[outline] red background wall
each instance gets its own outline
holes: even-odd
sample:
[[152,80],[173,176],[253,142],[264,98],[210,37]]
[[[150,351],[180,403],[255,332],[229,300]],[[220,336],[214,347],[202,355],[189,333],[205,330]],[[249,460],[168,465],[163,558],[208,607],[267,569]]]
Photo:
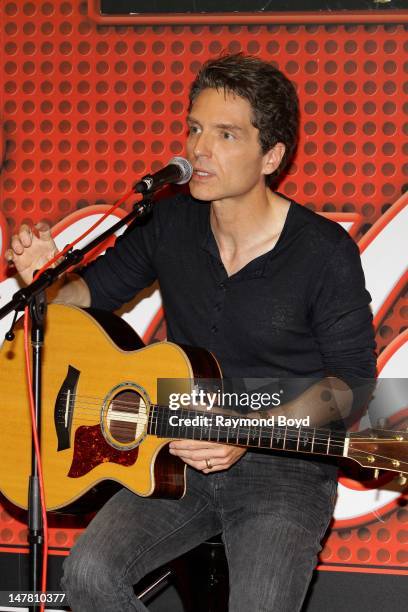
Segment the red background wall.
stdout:
[[[2,8],[2,37],[1,102],[6,160],[1,179],[1,209],[9,235],[23,220],[46,220],[52,225],[72,212],[93,203],[112,203],[141,175],[166,163],[174,155],[182,154],[185,131],[184,117],[189,84],[202,62],[224,50],[249,52],[275,62],[297,85],[301,101],[302,127],[298,155],[279,190],[318,212],[349,212],[357,223],[357,240],[397,200],[408,184],[407,142],[408,42],[404,25],[218,25],[134,27],[98,25],[87,16],[87,3],[78,1],[28,2],[4,1]],[[400,504],[377,521],[332,532],[321,555],[323,567],[364,568],[369,571],[405,572],[408,554],[406,548],[408,515],[403,497]],[[0,508],[0,544],[3,550],[25,550],[26,542],[25,517],[5,503]],[[407,325],[408,305],[402,293],[376,331],[380,351]],[[61,519],[54,518],[51,541],[55,553],[64,554],[79,532]]]

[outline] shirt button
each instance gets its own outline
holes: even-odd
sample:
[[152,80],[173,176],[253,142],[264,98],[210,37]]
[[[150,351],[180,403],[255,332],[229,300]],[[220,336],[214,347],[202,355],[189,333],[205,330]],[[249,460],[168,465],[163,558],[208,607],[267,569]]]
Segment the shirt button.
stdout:
[[215,311],[219,312],[221,309],[221,305],[222,304],[219,303],[215,304],[214,309]]
[[218,331],[218,327],[215,325],[214,324],[211,328],[211,332],[213,333],[217,333]]
[[226,286],[225,288],[225,283],[223,282],[221,282],[219,286],[221,289],[225,290]]

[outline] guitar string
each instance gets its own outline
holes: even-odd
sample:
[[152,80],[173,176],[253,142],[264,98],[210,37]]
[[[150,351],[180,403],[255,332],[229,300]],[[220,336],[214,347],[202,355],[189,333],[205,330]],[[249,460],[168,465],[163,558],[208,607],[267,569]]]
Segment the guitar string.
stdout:
[[[121,425],[118,423],[130,423],[137,426],[145,424],[147,420],[151,422],[156,419],[155,423],[159,426],[167,425],[169,420],[164,416],[152,412],[148,415],[131,415],[127,418],[122,415],[118,419],[111,415],[111,419],[115,422],[115,428],[120,429]],[[330,436],[330,445],[335,442],[344,443],[345,437],[330,430],[326,430],[327,434],[322,432],[326,431],[320,428],[316,434],[313,428],[300,428],[303,436],[307,433],[314,435],[314,441],[318,443],[327,443]],[[285,426],[275,426],[275,432],[266,431],[274,426],[270,425],[261,425],[255,422],[252,427],[261,429],[260,437],[268,437],[272,435],[276,437],[278,432],[282,435],[295,435],[289,439],[294,440],[299,436],[299,428],[287,427],[285,432]],[[207,428],[215,430],[225,428],[230,430],[232,426],[224,425],[205,426],[203,425],[196,426],[192,425],[168,425],[173,428],[181,427],[193,427],[193,429]],[[360,443],[373,443],[373,438],[369,437],[356,435],[352,437]],[[73,418],[77,421],[99,424],[90,419],[84,419],[80,412],[76,412]],[[238,428],[244,435],[248,435],[248,425],[244,425]],[[395,431],[390,431],[389,442],[395,442]],[[194,416],[188,411],[189,417],[202,416],[202,414],[194,414]],[[65,419],[59,419],[57,423],[65,423]],[[123,429],[128,430],[129,425],[123,425]],[[389,438],[381,438],[380,441],[385,442]],[[384,429],[381,433],[385,433]],[[354,434],[359,432],[351,432]]]
[[[147,434],[159,437],[177,439],[177,438],[213,442],[235,443],[237,444],[241,443],[262,448],[268,448],[268,444],[261,444],[259,443],[266,440],[271,443],[269,448],[272,448],[273,443],[285,445],[289,443],[294,444],[299,447],[303,447],[307,443],[314,451],[323,446],[327,452],[323,453],[329,456],[331,451],[344,448],[346,438],[319,438],[307,436],[305,442],[305,434],[301,435],[295,432],[278,433],[262,431],[262,434],[251,434],[251,432],[243,428],[236,432],[232,431],[230,427],[225,427],[213,428],[208,434],[204,431],[199,435],[186,436],[184,431],[180,430],[180,428],[174,426],[172,431],[160,431],[161,435],[157,435],[157,430],[161,425],[151,422],[147,424]],[[119,425],[115,424],[110,433],[115,440],[115,435],[125,434],[129,434],[129,427]],[[363,452],[367,455],[372,455],[376,457],[382,457],[388,460],[392,460],[392,458],[380,455],[371,449],[365,450],[360,448],[353,451],[356,452]],[[359,443],[368,444],[372,443],[372,440],[359,441]],[[183,429],[189,428],[186,425]],[[193,428],[193,433],[197,428]],[[281,450],[286,450],[283,446]],[[178,428],[178,432],[174,430]]]
[[[98,410],[105,401],[105,398],[95,396],[91,396],[75,394],[69,394],[69,401],[73,401],[79,399],[81,400],[81,407],[89,406],[89,410],[91,411],[95,409]],[[134,407],[139,405],[134,401],[121,400],[115,399],[110,400],[110,404],[115,406],[122,407]],[[150,406],[155,407],[166,408],[170,407],[167,405],[163,405],[152,403],[151,402]],[[141,395],[140,397],[143,403],[149,405],[149,402],[145,400]],[[188,406],[186,406],[181,409],[184,410],[189,410]],[[218,406],[214,408],[222,410],[222,408]],[[65,394],[65,399],[68,399],[68,394]],[[211,414],[210,410],[207,409],[207,413]],[[95,401],[86,401],[86,399],[93,400]],[[248,419],[248,415],[241,415],[247,417]],[[228,409],[233,410],[229,406]],[[204,415],[206,413],[203,411]]]
[[[294,437],[290,436],[291,432],[287,432],[287,434],[276,437],[273,432],[263,432],[267,434],[262,437],[271,441],[270,449],[273,450],[273,440],[276,439],[278,443],[285,440],[285,444],[288,441],[296,443],[297,447],[296,450],[302,452],[303,442],[302,437],[297,434]],[[239,438],[247,438],[246,443],[249,443],[251,437],[249,431],[245,429],[234,436],[230,436],[228,430],[231,428],[226,428],[226,430],[220,429],[217,433],[217,437],[220,438],[223,434],[227,437],[220,442],[231,442],[239,445]],[[358,452],[363,453],[363,456],[355,455],[354,458],[360,457],[359,458],[363,459],[368,455],[372,455],[377,459],[381,459],[392,462],[393,458],[392,458],[376,453],[371,450],[366,451],[360,448]],[[331,439],[330,443],[330,449],[334,450],[335,448],[344,449],[344,438],[336,441],[341,443],[335,445]],[[408,462],[399,459],[401,465],[393,471],[401,471],[406,464],[408,468]],[[313,449],[316,450],[316,439],[313,440]],[[247,444],[251,447],[259,447],[259,445],[254,444]],[[280,446],[275,450],[286,450]],[[324,440],[324,446],[328,443],[327,439]],[[322,454],[329,455],[329,453],[314,453],[317,454]],[[201,438],[200,441],[208,441]],[[266,445],[260,448],[267,448]],[[372,442],[372,440],[367,440],[367,442]],[[311,444],[310,439],[307,443]],[[285,449],[287,450],[293,450],[295,449]],[[365,466],[369,468],[373,466]]]
[[[169,420],[159,413],[156,415],[152,412],[151,415],[140,415],[130,416],[126,418],[121,415],[120,419],[115,419],[114,415],[111,415],[111,419],[115,421],[115,428],[120,429],[118,422],[129,423],[136,425],[145,425],[147,418],[151,421],[155,418],[155,423],[159,426],[167,425]],[[327,444],[329,438],[331,443],[335,441],[344,444],[345,437],[328,430],[323,435],[323,429],[316,433],[314,428],[300,428],[304,435],[307,433],[314,435],[315,444],[320,442]],[[274,432],[268,431],[273,425],[259,425],[255,422],[253,426],[262,430],[262,437],[267,437],[273,434],[275,438],[278,431],[282,436],[294,434],[293,441],[299,436],[299,429],[290,427],[276,426]],[[214,427],[208,426],[208,428],[214,430],[222,428],[231,429],[231,426],[214,425]],[[77,411],[73,418],[77,421],[84,422],[84,418]],[[248,425],[239,427],[239,431],[244,433],[244,435],[248,435]],[[203,426],[198,426],[180,425],[183,427],[203,428]],[[61,419],[56,423],[65,423],[65,419]],[[123,429],[128,430],[129,426],[123,424]],[[168,425],[174,429],[180,426],[177,425]],[[86,422],[92,423],[94,420],[88,419]]]
[[[112,417],[115,420],[121,420],[125,422],[139,423],[140,421],[139,417],[129,412],[129,419],[121,415],[120,419],[115,419],[113,414]],[[200,411],[183,410],[183,414],[193,418],[196,417],[202,417],[207,414]],[[383,435],[388,433],[391,441],[395,441],[395,436],[399,433],[404,434],[407,432],[398,432],[398,430],[380,430]],[[356,435],[352,436],[360,441],[366,440],[368,442],[372,442],[374,438],[365,436],[358,436],[358,432],[351,432]],[[336,435],[334,431],[329,429],[319,428],[319,433],[323,435],[329,435],[334,436]],[[77,407],[75,417],[79,416],[78,410],[81,410],[81,414],[85,413],[88,408]],[[168,409],[168,406],[152,405],[151,409],[159,408]],[[259,424],[258,426],[255,421],[254,426],[263,427],[271,427],[271,426]],[[230,419],[232,415],[217,415],[214,416],[225,416]],[[242,418],[251,418],[250,414],[241,417]],[[231,418],[240,418],[238,414]],[[284,429],[284,426],[275,426],[278,428]],[[141,416],[141,420],[143,421],[145,417]],[[92,408],[89,412],[95,412]],[[100,405],[98,411],[100,412],[101,408]],[[60,422],[65,422],[62,418]],[[299,431],[297,427],[295,431]],[[383,440],[387,438],[380,438]],[[305,431],[305,428],[301,429]],[[207,415],[210,416],[211,413]]]
[[[248,431],[244,431],[234,436],[229,435],[229,428],[218,431],[218,438],[223,434],[227,437],[219,441],[221,442],[239,445],[240,441],[239,438],[247,438],[247,441],[243,443],[250,448],[263,448],[273,450],[283,450],[301,452],[306,454],[312,451],[306,450],[304,448],[302,437],[299,438],[297,434],[293,437],[287,435],[276,438],[275,434],[263,436],[271,442],[270,446],[260,446],[256,444],[249,444],[250,435]],[[378,459],[382,459],[389,462],[393,461],[393,458],[373,452],[372,450],[365,451],[364,449],[359,448],[354,456],[347,458],[354,459],[359,459],[363,460],[370,455]],[[291,449],[280,446],[273,446],[273,440],[277,438],[277,443],[290,441],[296,443],[296,449]],[[400,465],[390,471],[403,472],[408,469],[408,462],[399,458]],[[330,439],[330,449],[337,449],[344,450],[344,443],[345,439],[343,437],[340,444],[334,444]],[[312,454],[324,455],[328,456],[333,453],[312,452]],[[366,468],[374,469],[376,466],[366,464]],[[199,438],[200,441],[214,441],[213,439],[209,440]],[[313,446],[314,451],[316,451],[316,441],[314,441]],[[172,437],[167,434],[162,438]],[[328,440],[325,440],[323,445],[327,445]],[[386,467],[382,467],[379,469],[391,469]],[[309,439],[307,444],[312,445]],[[189,438],[194,440],[198,440],[198,438]],[[156,425],[151,422],[150,425]],[[146,432],[151,434],[153,432]]]
[[[237,428],[226,425],[170,425],[166,419],[159,419],[155,417],[146,416],[136,419],[111,419],[114,423],[114,427],[116,431],[129,431],[130,426],[137,428],[143,426],[160,428],[160,432],[165,428],[170,428],[170,431],[187,429],[209,431],[215,436],[220,432],[238,429],[237,435],[264,438],[282,438],[286,437],[288,440],[295,441],[306,436],[312,436],[313,440],[313,444],[330,444],[331,448],[335,443],[343,446],[347,435],[333,434],[320,435],[311,429],[300,428],[300,435],[298,428],[286,428],[282,426],[277,427],[253,424],[253,426],[243,425]],[[81,424],[87,427],[87,423],[99,426],[100,422],[95,423],[95,420],[85,420],[78,415],[73,418],[76,425]],[[360,444],[373,444],[374,438],[362,438],[353,436],[350,440]],[[408,442],[408,440],[403,440],[399,441],[392,437],[379,439],[379,443],[385,443]],[[58,420],[58,424],[65,424],[65,420]],[[259,431],[251,433],[252,426]]]
[[[270,426],[260,426],[255,423],[254,426],[263,428],[262,435],[259,433],[259,438],[270,439],[272,443],[274,438],[280,440],[280,439],[294,442],[298,445],[301,440],[302,436],[300,436],[298,429],[292,430],[289,428],[284,429],[283,427],[278,427],[279,436],[277,436],[275,431],[265,431],[265,427],[272,427]],[[335,434],[329,430],[326,438],[320,435],[316,435],[315,428],[313,428],[313,446],[320,443],[325,445],[329,444],[330,448],[343,448],[345,437],[337,438]],[[133,425],[144,425],[146,422],[146,415],[141,418],[136,418],[133,416],[127,419],[121,416],[120,422],[129,422]],[[249,443],[250,432],[245,426],[240,428],[235,437],[237,439],[246,437]],[[119,425],[116,421],[115,426],[115,431],[119,434],[121,430],[128,433],[130,427],[125,425]],[[216,433],[214,429],[213,430],[218,439],[224,434],[226,434],[229,439],[228,430],[231,428],[227,427],[227,432],[223,431],[219,425]],[[356,436],[355,438],[360,442],[366,441],[368,443],[372,443],[372,438],[360,438]],[[163,425],[163,420],[157,414],[155,426]],[[151,419],[149,414],[147,418],[151,420],[154,418],[154,410],[160,405],[152,405]],[[112,404],[117,404],[121,405],[122,402],[115,401],[113,399]],[[193,411],[194,416],[202,416],[202,414],[197,414],[198,411]],[[134,407],[134,402],[123,402]],[[374,455],[372,451],[362,451],[368,454]],[[190,417],[192,411],[188,410],[183,413],[189,412],[188,413]],[[303,439],[305,435],[305,431],[303,428]],[[118,418],[116,420],[113,415],[113,420],[118,421]],[[382,457],[379,455],[375,454],[376,457]],[[323,434],[322,429],[319,433]],[[89,398],[94,396],[85,396]],[[292,437],[292,431],[295,435]],[[334,444],[335,441],[340,444]],[[330,445],[329,442],[329,434],[330,436]],[[165,408],[168,409],[167,405]],[[246,418],[251,418],[247,416]],[[190,427],[186,425],[185,427]],[[394,437],[396,432],[394,432]]]
[[[69,399],[71,401],[76,398],[86,398],[95,399],[95,402],[82,402],[79,408],[84,411],[88,411],[92,413],[100,411],[102,407],[101,403],[104,399],[96,396],[91,396],[71,394]],[[129,402],[121,400],[113,400],[109,403],[115,407],[117,406],[121,407],[122,406],[139,407],[133,402]],[[192,410],[187,407],[180,409],[184,414],[188,412],[197,413],[196,416],[206,415],[209,416],[213,414],[210,410],[204,411],[196,410]],[[392,436],[399,435],[397,434],[403,435],[407,433],[405,430],[391,430],[379,429],[374,431],[379,431],[384,434],[388,433]],[[218,415],[233,418],[251,418],[250,414],[245,414],[241,415],[237,413],[233,415],[218,413]],[[152,409],[159,408],[164,410],[170,408],[165,405],[151,403],[150,406]],[[350,432],[357,435],[360,432]],[[327,432],[329,433],[332,431],[327,428]],[[322,431],[326,428],[318,428]],[[368,436],[366,440],[371,440]],[[93,406],[89,408],[85,406]],[[359,440],[364,438],[358,438]],[[144,402],[143,397],[142,400]]]
[[[208,439],[208,441],[215,440],[222,437],[227,437],[232,439],[237,438],[248,438],[252,440],[275,440],[279,441],[284,439],[284,435],[279,436],[270,432],[263,432],[263,435],[251,434],[248,430],[231,431],[231,428],[221,428],[213,429],[211,433],[203,431],[195,436],[185,436],[186,431],[178,428],[178,432],[174,429],[170,431],[160,431],[161,437],[169,437],[178,438],[177,434],[188,439]],[[299,437],[299,443],[304,442],[305,436],[292,435],[291,433],[287,433],[286,437],[286,441],[296,443]],[[314,442],[308,437],[308,443],[316,445],[328,446],[329,439],[319,440],[314,439]],[[339,439],[335,440],[330,440],[330,448],[339,447],[344,447],[344,439]],[[128,432],[131,430],[127,427],[119,426],[114,426],[109,429],[110,432]],[[151,429],[148,433],[154,434],[155,432]],[[196,429],[191,433],[196,433]]]
[[[222,440],[221,434],[219,440],[212,439],[208,440],[204,438],[188,438],[192,440],[207,442],[217,442],[234,445],[238,445],[242,444],[253,448],[261,448],[275,450],[290,450],[294,451],[297,450],[300,452],[304,452],[304,446],[301,439],[299,442],[299,446],[295,449],[287,448],[286,449],[281,446],[272,445],[265,445],[261,446],[254,442],[249,444],[249,441],[243,442],[241,437],[248,437],[246,436],[226,436],[227,432],[224,432],[226,437]],[[344,444],[331,444],[330,447],[332,451],[335,449],[344,450]],[[168,435],[163,437],[163,439],[169,438],[174,440],[178,439],[176,435],[172,436]],[[330,453],[322,452],[321,453],[315,452],[314,454],[330,455]],[[291,441],[295,443],[297,440],[293,439],[291,440],[287,438],[286,441]],[[123,442],[124,443],[129,444],[134,440]],[[271,442],[274,443],[274,438],[270,438]],[[116,441],[120,443],[122,441],[118,440]]]
[[[231,441],[245,438],[249,441],[255,438],[279,442],[284,440],[298,444],[304,444],[305,435],[301,436],[297,433],[287,432],[286,435],[280,432],[280,436],[276,432],[268,432],[264,430],[261,435],[253,435],[246,429],[242,428],[236,433],[230,431],[231,427],[217,428],[213,428],[213,433],[212,437],[205,435],[194,437],[185,438],[185,439],[202,440],[210,442],[213,441]],[[331,438],[329,445],[330,449],[339,448],[344,448],[345,437],[336,439]],[[314,440],[308,439],[307,443],[315,447],[321,444],[327,447],[329,441],[328,437],[320,440],[315,437]],[[151,431],[156,427],[156,429],[164,423],[150,421],[146,426],[151,430],[147,432],[153,435],[158,432]],[[114,431],[117,436],[122,432],[129,434],[129,428],[125,426],[115,425]],[[180,430],[177,432],[167,432],[161,437],[170,437],[177,438],[177,433],[181,434]],[[145,425],[145,420],[143,420],[142,425]],[[111,435],[114,436],[111,431]]]
[[[316,452],[316,445],[313,446],[313,451],[309,450],[305,450],[301,439],[285,437],[285,442],[289,441],[296,442],[296,449],[273,445],[274,437],[268,438],[272,443],[268,446],[259,446],[257,443],[249,444],[249,436],[246,434],[238,436],[229,436],[227,430],[225,439],[218,440],[222,443],[227,443],[239,446],[241,443],[250,448],[260,448],[272,450],[281,450],[291,452],[300,452],[303,454],[311,453],[316,455],[335,456],[340,458],[344,455],[334,455],[334,453],[320,452]],[[381,459],[391,463],[395,458],[375,453],[370,450],[366,451],[360,448],[353,456],[347,456],[344,458],[355,459],[360,459],[363,461],[368,456],[373,456],[376,460]],[[400,465],[396,467],[390,468],[381,466],[379,469],[404,473],[408,471],[408,462],[402,459],[398,459]],[[344,440],[342,444],[334,444],[330,443],[330,449],[333,450],[335,449],[344,450]],[[209,440],[198,438],[189,438],[194,440],[203,441],[214,442],[214,439]],[[365,465],[366,468],[374,469],[379,466],[371,465]],[[242,442],[237,438],[248,437],[247,442]],[[169,437],[176,440],[167,434],[163,439]],[[278,442],[283,441],[283,436]],[[129,451],[134,449],[125,449]],[[139,445],[135,445],[135,448]]]
[[[309,453],[319,455],[324,455],[329,456],[334,454],[332,453],[316,452],[315,447],[313,452],[309,450],[305,450],[302,443],[302,439],[298,440],[297,436],[293,438],[286,437],[285,441],[300,442],[295,449],[285,448],[281,446],[273,446],[274,436],[266,437],[272,441],[270,446],[260,446],[256,444],[249,444],[249,440],[243,444],[251,448],[261,448],[273,450],[281,450],[291,452],[301,452],[303,455]],[[377,459],[381,459],[391,463],[394,458],[376,453],[370,450],[366,451],[360,447],[355,455],[346,458],[358,460],[359,459],[363,460],[370,455]],[[397,467],[393,466],[393,468],[383,467],[378,468],[390,471],[405,473],[408,469],[408,461],[401,459],[397,459],[401,464]],[[237,436],[229,436],[227,428],[226,438],[219,441],[222,443],[228,443],[238,445],[242,442],[237,438],[250,437],[247,433]],[[330,441],[330,449],[344,449],[344,439],[342,444],[333,444]],[[195,440],[213,442],[214,440],[208,440],[200,438],[189,438]],[[375,465],[365,465],[366,468],[375,469]],[[282,436],[278,442],[284,440]],[[172,436],[163,436],[164,439]],[[134,449],[125,449],[127,451]],[[336,455],[341,458],[342,455]],[[312,442],[308,441],[309,445]]]
[[[315,455],[334,456],[341,457],[344,455],[335,455],[333,451],[338,449],[343,452],[345,443],[339,444],[330,444],[331,453],[325,452],[317,452],[317,448],[316,443],[313,447],[313,451],[305,449],[301,439],[298,442],[297,438],[286,438],[285,442],[290,441],[296,444],[296,448],[289,448],[281,445],[273,444],[274,437],[270,437],[271,445],[261,445],[254,443],[250,444],[248,439],[242,442],[242,438],[247,438],[247,435],[235,436],[229,436],[227,431],[225,440],[220,435],[217,441],[221,443],[227,443],[237,445],[242,444],[251,448],[257,448],[273,450],[281,450],[291,452],[300,452],[306,454],[310,453]],[[368,456],[372,456],[377,460],[381,459],[388,462],[392,462],[395,458],[375,453],[370,450],[366,451],[360,448],[352,456],[348,456],[349,459],[360,459],[363,461]],[[390,470],[397,472],[406,472],[408,469],[408,462],[400,458],[398,459],[400,466],[393,466],[393,468],[380,466],[380,469]],[[211,439],[207,440],[202,438],[189,438],[193,440],[213,442],[217,440]],[[378,466],[372,465],[366,465],[362,467],[373,469]],[[167,435],[162,438],[178,439],[174,433],[174,437]],[[128,443],[131,441],[127,441],[123,443]]]
[[[76,397],[85,398],[89,397],[98,401],[92,402],[82,402],[78,409],[92,413],[95,411],[98,412],[103,408],[103,399],[96,396],[81,396],[73,394],[69,396],[70,403]],[[128,406],[134,408],[139,406],[134,402],[130,402],[113,400],[109,403],[115,408],[117,407]],[[204,415],[211,416],[213,413],[209,410],[206,411],[196,410],[186,407],[180,409],[184,414],[190,412],[197,413],[197,416]],[[232,415],[227,414],[217,413],[222,416],[236,418],[236,417],[247,418],[251,418],[251,414],[244,414],[236,413]],[[406,431],[402,430],[391,430],[379,429],[382,433],[399,434],[406,434]],[[167,409],[171,410],[168,405],[164,405],[151,403],[150,406],[152,409],[159,408],[164,410]],[[142,400],[146,406],[150,405]],[[332,430],[326,429],[329,433]],[[318,429],[322,430],[325,428],[320,428]],[[356,434],[359,432],[351,432]],[[220,408],[218,405],[216,409]],[[267,416],[266,418],[271,418]]]
[[[263,438],[270,439],[271,443],[270,449],[273,450],[273,440],[277,439],[278,443],[288,441],[295,442],[299,445],[296,450],[302,451],[302,436],[299,436],[299,430],[288,429],[283,435],[281,431],[278,432],[282,435],[277,437],[275,431],[267,432],[263,431],[263,435],[258,437]],[[392,458],[376,453],[371,450],[366,451],[360,448],[357,451],[364,454],[362,456],[357,455],[353,458],[359,458],[364,460],[367,455],[371,455],[377,459],[382,459],[388,461],[392,461]],[[247,438],[248,443],[251,436],[250,435],[250,430],[244,427],[235,435],[235,443],[239,445],[239,438]],[[161,425],[165,422],[159,419],[159,412],[156,417],[153,412],[148,417],[149,422],[148,425],[153,426]],[[334,439],[330,438],[330,448],[336,448],[343,449],[344,445],[345,437],[335,440],[341,444],[334,444]],[[231,438],[229,435],[230,426],[225,429],[227,430],[219,428],[217,434],[219,438],[224,433],[228,440],[221,440],[224,442],[231,442]],[[408,462],[400,459],[400,467],[392,471],[401,471],[405,464],[408,468]],[[364,442],[371,443],[374,441],[370,438],[364,439],[357,438],[359,442]],[[328,439],[324,438],[324,443],[328,444]],[[316,437],[314,437],[313,446],[316,444]],[[275,450],[286,450],[283,448],[279,447]],[[294,437],[291,436],[292,432],[296,433]],[[156,422],[152,422],[154,418],[156,418]],[[206,441],[201,438],[200,441]],[[257,447],[257,445],[248,445]],[[374,466],[365,466],[371,468]],[[143,422],[147,421],[143,418]],[[120,429],[120,425],[116,428]],[[129,431],[126,427],[125,431]],[[311,443],[308,439],[308,443],[311,444]],[[317,454],[324,454],[322,453],[314,453]]]
[[[119,417],[115,418],[114,412],[109,415],[111,419],[117,422],[139,424],[143,423],[148,419],[152,420],[156,418],[156,422],[162,425],[169,422],[167,416],[159,410],[156,412],[151,412],[133,414],[129,413],[125,417],[122,412]],[[304,432],[311,432],[315,430],[323,436],[329,437],[330,435],[333,440],[337,434],[340,439],[344,439],[344,435],[338,434],[330,430],[317,429],[312,427],[306,428],[300,428]],[[256,421],[251,425],[247,424],[241,425],[240,429],[247,428],[256,427],[260,429],[270,429],[274,426],[261,424]],[[168,425],[171,427],[192,427],[201,428],[199,427],[213,428],[222,427],[222,425],[199,425],[200,426],[184,424],[174,425]],[[289,427],[275,425],[275,431],[299,432],[299,428],[288,426]],[[79,409],[74,412],[73,419],[78,420],[84,420],[83,412]],[[202,417],[202,415],[184,411],[184,415],[188,414],[188,418]],[[94,422],[90,415],[84,419],[88,422]],[[65,419],[61,417],[57,422],[64,423]],[[231,428],[232,426],[224,425],[224,427]],[[217,414],[216,416],[226,416]],[[228,416],[226,418],[230,419],[232,417]],[[251,418],[249,417],[241,417],[244,418]],[[239,416],[235,418],[241,418]],[[325,437],[321,439],[326,439]]]

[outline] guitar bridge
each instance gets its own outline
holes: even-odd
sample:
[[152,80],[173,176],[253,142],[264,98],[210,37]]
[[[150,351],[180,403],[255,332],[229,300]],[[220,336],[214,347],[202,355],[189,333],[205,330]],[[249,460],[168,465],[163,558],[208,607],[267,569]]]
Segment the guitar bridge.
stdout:
[[54,421],[58,444],[57,451],[64,450],[70,448],[70,436],[72,424],[73,414],[74,399],[80,373],[77,369],[69,365],[66,377],[60,389],[56,399],[54,411]]

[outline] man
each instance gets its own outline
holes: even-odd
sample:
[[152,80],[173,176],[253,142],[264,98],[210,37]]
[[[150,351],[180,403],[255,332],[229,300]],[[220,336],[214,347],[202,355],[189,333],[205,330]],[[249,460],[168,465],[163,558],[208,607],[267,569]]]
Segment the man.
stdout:
[[[298,101],[293,85],[273,66],[258,59],[238,54],[207,62],[191,86],[186,153],[194,169],[189,196],[182,195],[157,203],[149,221],[136,225],[106,254],[58,289],[57,301],[113,310],[159,278],[170,340],[213,351],[227,377],[305,377],[320,381],[285,407],[285,415],[311,416],[315,424],[328,423],[331,409],[346,414],[351,410],[353,379],[375,376],[371,314],[357,247],[342,228],[270,190],[270,186],[289,162],[296,147],[298,127]],[[329,463],[271,453],[266,454],[220,444],[183,440],[170,443],[170,451],[188,464],[186,496],[178,501],[143,499],[124,489],[106,504],[77,543],[66,562],[63,583],[73,610],[80,612],[140,610],[147,609],[134,597],[132,586],[147,573],[222,531],[230,569],[230,612],[300,610],[320,548],[320,543],[332,516],[336,492],[336,468]],[[26,226],[13,238],[10,256],[26,283],[55,248],[46,230],[37,236]],[[327,389],[337,389],[341,395],[327,394]]]

